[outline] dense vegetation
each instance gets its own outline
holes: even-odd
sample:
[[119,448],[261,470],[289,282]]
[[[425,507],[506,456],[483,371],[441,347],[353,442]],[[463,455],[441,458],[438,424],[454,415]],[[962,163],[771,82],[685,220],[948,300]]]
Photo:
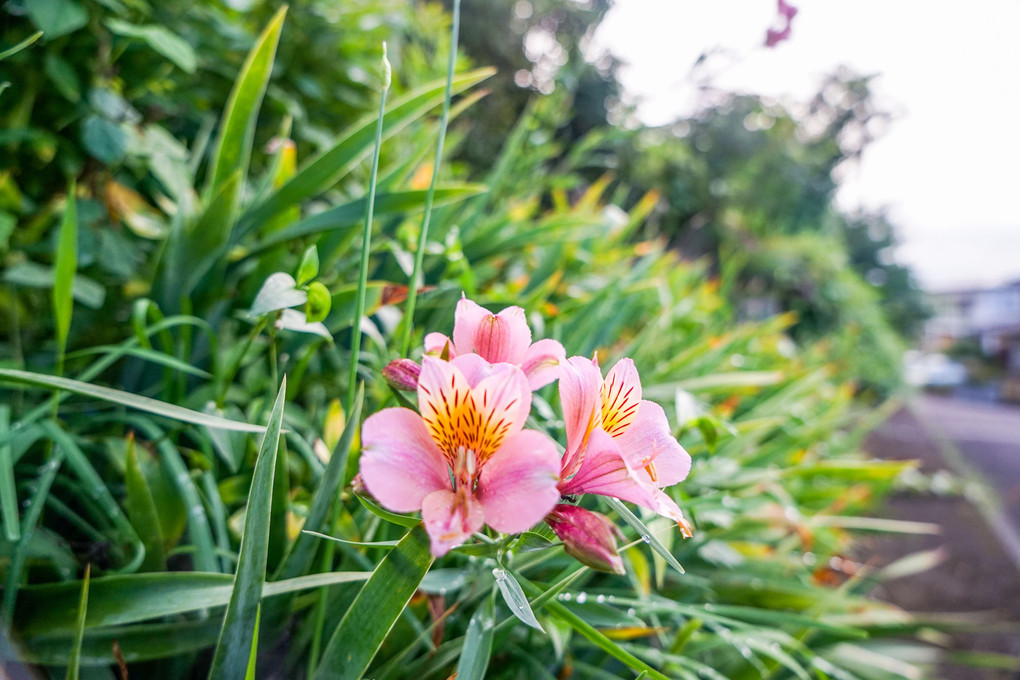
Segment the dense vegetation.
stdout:
[[[498,126],[473,113],[493,72],[459,61],[447,84],[451,20],[439,5],[310,1],[276,13],[263,3],[33,2],[9,2],[0,11],[0,142],[0,316],[0,475],[2,619],[29,662],[53,677],[450,677],[498,677],[865,678],[916,677],[934,649],[908,639],[933,624],[866,597],[877,581],[908,575],[924,558],[872,570],[854,561],[857,532],[929,529],[867,516],[908,465],[870,460],[860,442],[886,408],[857,397],[862,381],[888,389],[897,347],[875,291],[847,266],[869,256],[830,247],[865,227],[849,221],[825,233],[805,225],[832,219],[832,159],[804,162],[789,115],[775,112],[771,135],[745,140],[756,152],[692,154],[701,133],[721,144],[761,101],[734,100],[731,120],[716,110],[667,145],[648,142],[666,131],[619,132],[596,121],[579,126],[567,112],[580,78],[530,100],[495,149],[468,144],[477,129],[490,143]],[[362,494],[355,480],[364,417],[408,400],[381,378],[382,369],[398,356],[419,359],[425,333],[451,331],[455,306],[464,293],[491,310],[522,306],[536,338],[556,338],[571,355],[634,359],[647,398],[660,402],[694,463],[689,479],[668,490],[696,529],[686,541],[672,522],[590,495],[579,502],[608,514],[626,535],[620,546],[625,576],[580,566],[543,527],[507,539],[490,531],[434,562],[416,517],[387,512]],[[530,427],[564,441],[557,389],[535,392]],[[698,214],[713,224],[710,258],[691,263],[674,247]],[[375,115],[384,81],[383,39],[394,70],[384,119]],[[434,155],[450,87],[448,151],[437,168]],[[830,288],[803,292],[804,270]],[[604,171],[610,150],[622,161],[617,176]],[[759,287],[774,304],[752,313]],[[801,168],[820,188],[789,174]],[[423,287],[412,286],[419,257]]]

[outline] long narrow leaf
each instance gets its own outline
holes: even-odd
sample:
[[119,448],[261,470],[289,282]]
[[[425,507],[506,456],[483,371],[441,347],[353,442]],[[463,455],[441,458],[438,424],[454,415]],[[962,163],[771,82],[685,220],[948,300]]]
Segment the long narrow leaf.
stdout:
[[[363,119],[332,147],[315,158],[285,184],[243,216],[237,228],[238,236],[259,228],[283,210],[328,189],[360,163],[371,151],[374,140],[377,118],[373,115]],[[398,133],[442,102],[446,83],[445,79],[426,85],[395,102],[386,112],[383,131],[384,140]],[[457,76],[453,82],[453,93],[460,93],[494,74],[493,69],[479,69]]]
[[[229,602],[232,593],[234,577],[228,574],[200,572],[165,572],[109,576],[92,579],[90,584],[91,602],[86,618],[87,629],[136,623],[158,618],[224,606]],[[22,587],[14,617],[15,627],[26,637],[74,632],[80,583],[71,582]],[[371,576],[371,572],[333,572],[268,583],[263,586],[261,594],[264,598],[335,584],[363,581]]]
[[20,538],[19,511],[13,467],[12,448],[8,438],[10,431],[10,407],[5,404],[0,406],[0,510],[3,516],[3,528],[6,539],[13,542]]
[[286,377],[283,378],[257,458],[249,495],[235,581],[209,675],[212,680],[244,680],[253,642],[255,638],[254,627],[258,615],[260,596],[265,582],[273,488],[286,391]]
[[654,535],[650,529],[619,500],[611,497],[604,497],[604,499],[620,516],[626,522],[638,531],[642,539],[671,566],[681,574],[686,572],[676,558]]
[[470,619],[458,663],[456,677],[460,680],[483,680],[490,660],[494,634],[494,601],[492,595],[486,595]]
[[67,680],[78,680],[82,646],[85,630],[85,621],[87,612],[91,565],[87,565],[81,588],[81,595],[79,604],[76,628],[66,675]]
[[58,448],[49,461],[41,468],[37,485],[22,521],[21,538],[17,544],[9,565],[0,613],[0,623],[9,624],[16,612],[15,604],[18,600],[22,574],[30,543],[57,471],[63,461],[63,454]]
[[223,115],[210,170],[206,196],[210,195],[217,190],[231,174],[237,172],[241,178],[246,177],[253,141],[256,121],[273,66],[277,46],[287,9],[285,5],[278,10],[252,48],[236,80]]
[[163,543],[163,532],[159,520],[159,515],[149,487],[139,464],[137,448],[132,435],[128,440],[126,463],[125,467],[126,507],[129,519],[141,538],[145,549],[145,558],[141,566],[143,571],[154,571],[164,569],[166,565],[166,558]]
[[392,627],[414,593],[432,562],[428,537],[421,525],[413,529],[382,560],[347,611],[331,638],[313,680],[358,680],[365,672]]
[[225,419],[127,392],[71,379],[12,369],[0,369],[0,382],[4,381],[66,391],[125,406],[183,422],[228,430],[248,432],[265,432],[265,427]]
[[70,326],[73,304],[72,289],[77,266],[78,244],[78,223],[74,181],[69,187],[66,205],[58,237],[54,271],[54,282],[52,291],[54,316],[58,348],[58,366],[62,370],[63,357]]

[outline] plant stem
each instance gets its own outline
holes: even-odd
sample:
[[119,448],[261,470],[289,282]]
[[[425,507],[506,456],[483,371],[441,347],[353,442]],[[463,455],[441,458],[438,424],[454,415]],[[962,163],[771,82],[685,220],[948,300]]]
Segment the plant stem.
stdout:
[[380,100],[375,139],[368,200],[362,242],[362,248],[355,314],[352,327],[351,358],[349,372],[349,386],[346,404],[347,414],[353,410],[356,392],[361,338],[361,319],[364,314],[373,217],[381,142],[386,101],[391,79],[390,66],[386,56],[386,45],[384,41],[383,46],[383,63],[385,76]]
[[418,288],[421,284],[420,280],[425,248],[429,230],[436,184],[443,152],[446,130],[448,123],[453,78],[456,61],[459,34],[460,12],[460,0],[453,0],[452,9],[452,25],[445,94],[430,186],[427,193],[422,226],[416,251],[414,266],[410,281],[403,327],[403,336],[400,355],[405,357],[410,350],[411,335]]

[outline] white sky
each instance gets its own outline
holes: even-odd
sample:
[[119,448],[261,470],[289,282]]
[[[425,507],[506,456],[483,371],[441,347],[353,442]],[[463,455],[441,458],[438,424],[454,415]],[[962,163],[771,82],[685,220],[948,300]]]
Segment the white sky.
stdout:
[[687,76],[698,55],[717,46],[733,53],[732,64],[719,72],[712,82],[721,88],[805,99],[814,93],[823,76],[842,63],[863,74],[881,74],[873,82],[878,104],[897,115],[887,132],[867,150],[861,164],[842,187],[838,199],[844,208],[888,206],[901,238],[898,260],[913,267],[923,285],[932,289],[995,284],[1020,276],[1020,0],[788,0],[799,9],[790,39],[771,50],[762,47],[766,30],[777,19],[774,0],[617,0],[595,37],[596,48],[605,47],[629,65],[619,73],[626,90],[638,100],[642,122],[659,125],[695,109],[697,89]]

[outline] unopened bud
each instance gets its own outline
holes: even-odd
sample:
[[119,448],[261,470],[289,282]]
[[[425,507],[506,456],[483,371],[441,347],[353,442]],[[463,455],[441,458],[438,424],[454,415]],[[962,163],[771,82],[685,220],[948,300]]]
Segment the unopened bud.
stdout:
[[558,504],[545,520],[563,543],[566,552],[582,563],[594,569],[620,574],[625,574],[623,563],[617,551],[616,537],[621,535],[616,526],[604,515],[576,506],[565,504]]
[[387,383],[396,389],[406,391],[413,391],[417,390],[419,376],[421,372],[421,366],[412,360],[404,358],[400,358],[392,361],[382,370],[382,374]]

